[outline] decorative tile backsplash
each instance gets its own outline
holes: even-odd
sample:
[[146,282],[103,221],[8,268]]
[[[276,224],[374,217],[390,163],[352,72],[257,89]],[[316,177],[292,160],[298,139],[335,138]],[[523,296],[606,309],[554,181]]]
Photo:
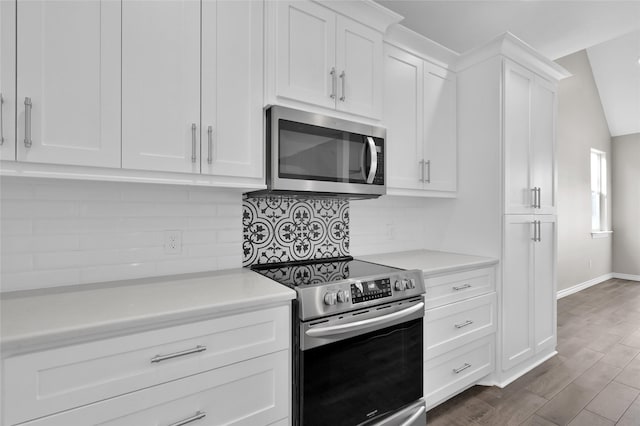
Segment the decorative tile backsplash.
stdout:
[[330,199],[302,199],[277,196],[261,198],[247,198],[243,200],[243,266],[344,256],[349,255],[349,204],[348,200]]

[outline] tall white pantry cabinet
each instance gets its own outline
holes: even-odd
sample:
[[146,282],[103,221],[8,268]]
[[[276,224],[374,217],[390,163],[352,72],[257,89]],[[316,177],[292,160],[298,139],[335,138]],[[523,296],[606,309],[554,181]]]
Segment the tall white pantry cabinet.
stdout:
[[[505,385],[556,353],[556,268],[557,256],[555,140],[556,94],[557,81],[568,76],[566,71],[511,35],[507,34],[494,39],[491,43],[460,58],[458,69],[458,115],[460,178],[458,211],[452,217],[467,221],[461,227],[466,235],[458,237],[467,250],[490,254],[500,258],[498,294],[500,311],[496,371],[492,382]],[[473,211],[473,219],[464,210]]]

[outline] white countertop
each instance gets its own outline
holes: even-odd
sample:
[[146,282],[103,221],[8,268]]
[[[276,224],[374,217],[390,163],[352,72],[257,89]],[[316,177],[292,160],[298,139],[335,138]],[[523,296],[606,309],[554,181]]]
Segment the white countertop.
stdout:
[[178,322],[206,316],[217,316],[234,311],[255,309],[272,304],[286,302],[296,297],[295,291],[247,269],[234,269],[222,271],[150,278],[19,292],[5,293],[0,296],[0,340],[3,353],[18,351],[37,346],[45,347],[49,345],[94,338],[131,329],[156,327],[169,322]]
[[363,256],[357,256],[358,259],[404,269],[418,269],[422,270],[425,277],[432,275],[460,270],[484,267],[493,265],[498,263],[498,259],[478,256],[446,252],[427,250],[410,251],[389,253]]

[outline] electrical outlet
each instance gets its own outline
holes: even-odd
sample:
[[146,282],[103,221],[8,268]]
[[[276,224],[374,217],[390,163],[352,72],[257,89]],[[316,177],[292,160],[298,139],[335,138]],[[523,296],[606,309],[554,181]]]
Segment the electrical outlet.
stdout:
[[182,232],[179,230],[164,230],[164,250],[165,254],[180,254],[182,250]]

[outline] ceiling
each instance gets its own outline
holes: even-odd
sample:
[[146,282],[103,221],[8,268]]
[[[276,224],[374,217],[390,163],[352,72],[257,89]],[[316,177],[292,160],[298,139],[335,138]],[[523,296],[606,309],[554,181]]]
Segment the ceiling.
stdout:
[[376,0],[381,4],[405,17],[401,24],[458,53],[462,53],[490,40],[500,34],[509,31],[552,60],[586,49],[588,53],[609,126],[612,136],[640,132],[640,63],[640,0],[623,1],[617,0],[598,1],[588,0],[570,0],[566,1],[542,0],[462,1],[454,0],[442,1],[420,0]]

